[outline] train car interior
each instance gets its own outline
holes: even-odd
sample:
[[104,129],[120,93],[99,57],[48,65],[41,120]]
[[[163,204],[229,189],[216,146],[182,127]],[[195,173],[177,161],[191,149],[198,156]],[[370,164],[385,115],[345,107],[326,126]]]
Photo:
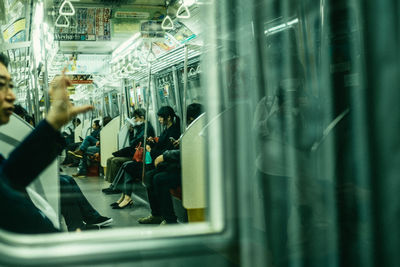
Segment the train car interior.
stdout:
[[400,218],[399,179],[400,85],[400,6],[397,0],[374,1],[368,0],[0,0],[0,254],[0,266],[239,266],[244,267],[399,266],[400,228],[396,225]]

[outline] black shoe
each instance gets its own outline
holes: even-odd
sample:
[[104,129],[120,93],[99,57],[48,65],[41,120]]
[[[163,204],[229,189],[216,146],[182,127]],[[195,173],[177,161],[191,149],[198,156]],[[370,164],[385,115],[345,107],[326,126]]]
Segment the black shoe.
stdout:
[[68,161],[64,161],[60,164],[64,166],[71,164],[72,163]]
[[110,187],[108,188],[106,188],[102,189],[102,192],[106,194],[118,194],[122,192],[120,189],[114,189]]
[[133,202],[131,199],[128,203],[123,206],[119,206],[121,203],[117,205],[112,207],[114,209],[123,209],[127,207],[130,207],[131,208],[133,204]]
[[92,220],[88,220],[86,223],[90,225],[94,225],[100,227],[100,226],[104,226],[112,223],[114,219],[102,216],[99,216]]
[[115,202],[109,205],[112,207],[114,207],[119,205],[119,203],[117,202]]

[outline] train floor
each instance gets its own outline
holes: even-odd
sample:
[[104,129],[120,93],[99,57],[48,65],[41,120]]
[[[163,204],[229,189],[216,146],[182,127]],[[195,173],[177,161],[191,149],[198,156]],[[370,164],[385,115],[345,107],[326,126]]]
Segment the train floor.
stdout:
[[[133,192],[132,196],[133,202],[132,206],[121,209],[112,209],[110,204],[118,200],[121,194],[115,194],[107,195],[102,192],[101,189],[109,187],[110,183],[105,181],[103,177],[90,177],[86,176],[85,178],[74,178],[83,193],[91,204],[101,215],[113,218],[113,222],[109,227],[113,228],[118,227],[146,226],[138,223],[137,221],[140,217],[144,217],[150,215],[150,210],[147,197],[146,189],[140,184],[135,184],[133,188]],[[62,167],[63,173],[69,175],[77,172],[77,169],[72,167]]]

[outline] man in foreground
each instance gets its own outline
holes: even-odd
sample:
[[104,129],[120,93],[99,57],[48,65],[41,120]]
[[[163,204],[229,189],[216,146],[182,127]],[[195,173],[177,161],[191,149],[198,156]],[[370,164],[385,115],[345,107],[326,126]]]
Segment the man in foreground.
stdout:
[[[50,92],[49,92],[52,99],[51,107],[45,119],[38,124],[38,125],[10,155],[7,160],[0,154],[0,214],[2,214],[0,222],[0,228],[6,230],[21,233],[46,233],[58,231],[47,217],[27,198],[23,192],[28,185],[54,160],[65,145],[65,141],[59,132],[60,128],[78,114],[92,109],[91,106],[74,107],[70,102],[66,88],[71,85],[71,81],[62,74],[52,82]],[[10,74],[7,69],[8,61],[7,57],[0,53],[0,126],[8,123],[14,108],[15,95],[12,90],[13,86]],[[23,163],[24,167],[20,168]]]

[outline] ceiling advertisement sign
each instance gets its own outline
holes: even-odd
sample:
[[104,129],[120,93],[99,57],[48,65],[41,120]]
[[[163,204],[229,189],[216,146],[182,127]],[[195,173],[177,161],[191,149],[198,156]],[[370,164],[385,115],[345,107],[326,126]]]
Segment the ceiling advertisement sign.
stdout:
[[148,12],[142,12],[124,11],[116,11],[114,15],[114,18],[128,19],[141,20],[149,19],[150,15],[150,13]]
[[25,41],[25,34],[26,20],[25,18],[21,18],[8,25],[3,31],[3,36],[4,40],[9,42],[10,43],[14,43],[18,42]]
[[93,82],[93,76],[91,74],[87,74],[83,75],[79,74],[80,75],[76,74],[78,75],[67,75],[67,77],[71,80],[72,84],[92,84]]
[[111,8],[77,8],[74,16],[68,16],[70,26],[66,28],[60,27],[56,27],[55,40],[60,41],[98,41],[111,40],[111,25],[110,21],[111,17]]
[[65,62],[64,66],[66,67],[66,74],[84,74],[91,73],[97,75],[102,75],[110,73],[110,55],[73,55],[64,55],[61,61]]

